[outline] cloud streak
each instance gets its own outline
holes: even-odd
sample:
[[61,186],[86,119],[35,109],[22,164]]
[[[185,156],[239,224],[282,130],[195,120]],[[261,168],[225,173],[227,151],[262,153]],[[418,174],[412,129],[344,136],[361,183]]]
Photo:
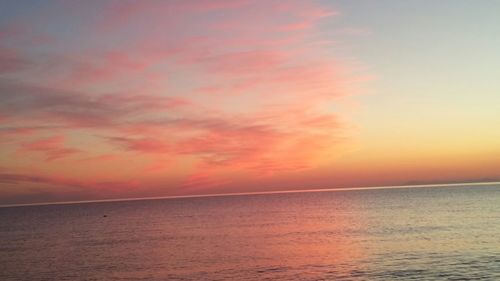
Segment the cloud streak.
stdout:
[[65,141],[65,136],[61,135],[58,135],[43,139],[41,139],[31,142],[23,143],[17,152],[21,154],[25,153],[34,152],[40,152],[44,154],[46,161],[51,161],[66,157],[77,153],[82,152],[80,150],[66,147],[64,143]]

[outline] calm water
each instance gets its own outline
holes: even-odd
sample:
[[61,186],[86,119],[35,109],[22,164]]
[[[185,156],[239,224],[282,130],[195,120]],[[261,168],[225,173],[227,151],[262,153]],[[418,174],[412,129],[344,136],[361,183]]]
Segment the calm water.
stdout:
[[0,208],[0,280],[500,280],[500,185],[492,186],[452,187],[281,194],[100,203],[4,208]]

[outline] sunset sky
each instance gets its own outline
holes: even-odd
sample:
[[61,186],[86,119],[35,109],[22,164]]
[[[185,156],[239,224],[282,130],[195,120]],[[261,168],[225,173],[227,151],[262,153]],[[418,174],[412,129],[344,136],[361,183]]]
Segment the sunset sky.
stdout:
[[0,204],[27,203],[308,189],[496,180],[500,178],[500,1],[252,1],[248,0],[180,1],[13,1],[0,0]]

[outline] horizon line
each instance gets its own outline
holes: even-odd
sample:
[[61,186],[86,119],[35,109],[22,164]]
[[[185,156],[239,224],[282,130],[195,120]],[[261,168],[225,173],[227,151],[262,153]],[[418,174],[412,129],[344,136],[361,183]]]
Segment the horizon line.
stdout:
[[500,184],[500,181],[494,181],[492,182],[479,182],[447,183],[425,184],[379,186],[343,187],[345,188],[319,188],[313,189],[279,190],[272,191],[250,192],[222,193],[190,195],[157,196],[153,197],[141,197],[105,199],[70,201],[62,201],[46,202],[30,203],[10,204],[0,205],[0,208],[32,206],[61,205],[77,204],[96,203],[117,202],[136,201],[177,199],[188,198],[220,197],[233,196],[263,195],[274,194],[300,193],[327,192],[358,191],[370,190],[391,189],[419,188],[430,187],[448,187],[470,185],[489,185]]

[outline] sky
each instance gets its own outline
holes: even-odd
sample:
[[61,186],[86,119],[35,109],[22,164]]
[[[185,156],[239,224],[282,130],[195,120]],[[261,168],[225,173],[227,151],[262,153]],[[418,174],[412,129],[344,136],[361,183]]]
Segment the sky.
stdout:
[[0,0],[0,204],[8,204],[289,190],[435,183],[493,181],[500,179],[500,27],[498,23],[499,1],[254,1],[250,0],[176,1],[17,1]]

